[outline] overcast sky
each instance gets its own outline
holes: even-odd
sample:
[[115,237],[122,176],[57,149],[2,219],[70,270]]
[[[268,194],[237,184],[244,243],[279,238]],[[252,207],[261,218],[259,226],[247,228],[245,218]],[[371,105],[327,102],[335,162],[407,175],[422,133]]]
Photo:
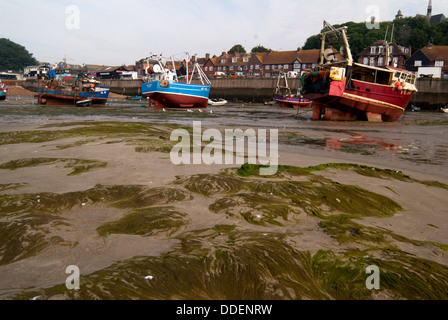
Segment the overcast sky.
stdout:
[[[228,51],[234,44],[241,44],[248,51],[258,44],[274,50],[293,50],[303,45],[308,37],[319,32],[322,27],[324,19],[333,24],[349,21],[362,22],[368,20],[370,16],[375,15],[379,21],[392,21],[400,8],[404,16],[413,16],[426,13],[429,0],[403,0],[399,1],[381,0],[181,0],[110,0],[106,1],[76,0],[0,0],[1,15],[0,22],[0,38],[4,37],[22,45],[40,61],[56,62],[66,55],[69,63],[115,65],[130,64],[153,53],[169,56],[186,51],[203,57],[206,53],[220,55],[222,51]],[[448,0],[433,0],[433,14],[443,13],[448,17]]]

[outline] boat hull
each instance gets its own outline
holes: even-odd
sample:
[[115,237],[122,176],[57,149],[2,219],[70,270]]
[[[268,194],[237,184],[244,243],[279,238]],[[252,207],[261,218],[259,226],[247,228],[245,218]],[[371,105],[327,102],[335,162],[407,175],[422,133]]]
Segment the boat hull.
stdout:
[[398,120],[404,112],[415,91],[405,90],[399,90],[396,86],[381,85],[354,80],[352,80],[353,84],[352,89],[346,89],[346,79],[342,81],[334,81],[330,82],[328,90],[323,90],[323,92],[303,92],[303,96],[311,100],[313,104],[313,119],[320,120],[324,115],[324,119],[331,120],[341,120],[345,121],[356,120],[379,121],[393,122]]
[[6,98],[8,89],[6,88],[1,88],[0,91],[0,100],[5,100]]
[[275,94],[274,93],[273,98],[280,107],[285,108],[293,108],[297,109],[306,108],[310,108],[311,106],[311,101],[307,99],[296,97],[283,96],[281,95]]
[[109,93],[109,89],[105,89],[95,92],[78,92],[75,97],[75,93],[71,91],[51,90],[40,90],[38,98],[38,103],[44,105],[75,105],[79,102],[87,99],[91,100],[91,103],[97,105],[104,105],[107,101]]
[[150,98],[150,107],[151,105],[151,101],[154,102],[155,108],[161,109],[162,108],[206,108],[208,104],[208,100],[210,89],[210,85],[187,84],[175,82],[169,82],[168,86],[161,86],[160,81],[153,81],[148,83],[144,83],[142,86],[142,95]]

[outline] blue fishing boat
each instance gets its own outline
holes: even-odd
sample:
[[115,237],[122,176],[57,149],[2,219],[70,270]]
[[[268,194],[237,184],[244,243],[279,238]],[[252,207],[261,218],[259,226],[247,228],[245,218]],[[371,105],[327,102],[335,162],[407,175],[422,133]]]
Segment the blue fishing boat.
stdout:
[[[172,69],[165,67],[160,56],[156,64],[149,64],[149,57],[148,60],[148,67],[146,71],[145,83],[142,84],[142,95],[149,98],[149,106],[153,103],[156,109],[175,108],[206,108],[209,100],[210,86],[210,81],[200,67],[198,63],[194,63],[190,74],[189,69],[189,58],[185,59],[186,64],[185,69],[187,73],[183,76],[178,76],[173,58],[171,60],[173,65]],[[199,83],[192,83],[193,78]]]
[[9,88],[5,83],[0,80],[0,100],[5,100],[7,95],[8,89]]
[[107,101],[109,94],[109,88],[105,85],[96,80],[91,78],[69,79],[61,79],[57,80],[50,76],[49,80],[43,83],[42,87],[39,87],[38,103],[44,105],[78,105],[82,101],[90,100],[92,104],[104,105]]

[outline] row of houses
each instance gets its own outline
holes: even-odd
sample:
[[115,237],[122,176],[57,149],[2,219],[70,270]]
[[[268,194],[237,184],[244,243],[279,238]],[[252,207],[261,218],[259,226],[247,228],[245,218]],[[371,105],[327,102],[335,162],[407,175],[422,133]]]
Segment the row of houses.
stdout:
[[[204,72],[208,77],[230,76],[239,77],[261,77],[268,78],[277,77],[281,72],[294,77],[300,76],[304,72],[316,70],[320,57],[320,49],[303,50],[299,46],[298,50],[286,51],[271,51],[260,53],[238,53],[230,54],[223,51],[220,56],[206,54],[204,58],[192,57],[192,62],[197,62],[201,65]],[[411,55],[411,48],[380,40],[375,42],[359,53],[353,58],[359,63],[379,67],[389,65],[416,72],[425,68],[440,68],[440,77],[448,77],[448,46],[434,46],[430,44]],[[144,76],[148,64],[153,64],[157,61],[142,59],[136,62],[135,67],[138,77]],[[177,70],[183,68],[184,62],[175,62]],[[335,57],[342,59],[339,53]]]

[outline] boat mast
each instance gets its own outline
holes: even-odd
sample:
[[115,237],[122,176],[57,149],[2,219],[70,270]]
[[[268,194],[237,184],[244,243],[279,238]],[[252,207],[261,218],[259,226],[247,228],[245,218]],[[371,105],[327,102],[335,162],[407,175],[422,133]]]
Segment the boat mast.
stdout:
[[321,65],[323,66],[325,61],[325,46],[326,36],[329,35],[335,35],[337,39],[342,39],[344,45],[346,49],[346,54],[347,56],[345,57],[347,64],[348,67],[351,67],[353,64],[353,59],[346,33],[347,28],[346,26],[339,28],[334,28],[331,24],[324,20],[324,29],[328,28],[331,30],[324,32],[321,33],[322,40],[321,49],[321,53],[320,57],[321,61]]

